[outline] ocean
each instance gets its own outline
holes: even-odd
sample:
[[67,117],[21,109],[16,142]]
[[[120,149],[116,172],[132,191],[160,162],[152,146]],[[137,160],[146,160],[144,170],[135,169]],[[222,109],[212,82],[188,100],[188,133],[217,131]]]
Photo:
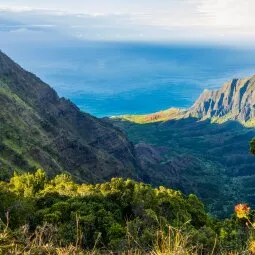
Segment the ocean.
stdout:
[[34,73],[51,86],[62,96],[71,100],[84,111],[99,117],[126,114],[138,114],[149,113],[173,107],[186,108],[191,106],[204,89],[216,89],[229,79],[255,75],[255,50],[200,45],[198,46],[144,43],[90,42],[81,41],[79,42],[69,42],[46,44],[16,45],[6,46],[1,49],[10,56],[24,68]]

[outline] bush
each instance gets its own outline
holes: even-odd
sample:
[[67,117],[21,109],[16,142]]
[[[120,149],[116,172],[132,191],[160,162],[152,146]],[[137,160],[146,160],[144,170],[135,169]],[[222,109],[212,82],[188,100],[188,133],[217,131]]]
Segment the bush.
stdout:
[[[137,249],[148,252],[157,249],[162,250],[170,233],[172,238],[181,238],[180,242],[188,249],[196,248],[198,252],[214,250],[219,250],[223,247],[238,249],[247,238],[246,232],[242,228],[235,218],[224,221],[213,220],[206,213],[203,205],[195,195],[184,196],[181,192],[162,187],[154,188],[146,184],[114,177],[110,182],[95,185],[74,183],[69,175],[59,175],[49,181],[42,170],[38,170],[34,174],[28,173],[22,175],[14,174],[9,183],[0,182],[0,216],[2,220],[2,229],[8,228],[15,232],[23,225],[27,223],[28,229],[31,233],[48,224],[54,228],[54,238],[45,241],[50,242],[54,239],[54,245],[70,246],[91,250],[96,248],[123,251]],[[6,219],[6,211],[10,217]],[[214,243],[218,235],[217,245]],[[171,247],[165,249],[173,249],[171,240]]]

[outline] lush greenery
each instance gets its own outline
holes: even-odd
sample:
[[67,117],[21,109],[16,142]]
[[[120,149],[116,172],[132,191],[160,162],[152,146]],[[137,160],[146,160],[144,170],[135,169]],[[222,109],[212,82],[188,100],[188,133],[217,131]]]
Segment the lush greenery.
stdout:
[[[0,217],[0,254],[97,254],[111,252],[125,254],[241,254],[255,253],[254,222],[254,213],[247,204],[239,204],[236,208],[236,214],[224,220],[215,219],[211,215],[223,217],[230,216],[235,204],[243,201],[255,206],[255,167],[254,158],[248,154],[248,141],[255,136],[255,129],[247,129],[235,121],[217,125],[191,118],[179,119],[179,110],[173,109],[149,115],[133,116],[131,115],[111,120],[119,129],[108,122],[83,113],[69,101],[58,97],[57,93],[33,75],[25,71],[0,52],[0,139],[0,181]],[[151,185],[129,179],[111,178],[118,176],[135,178]],[[255,139],[251,140],[251,153],[255,154]],[[131,143],[119,128],[126,132],[135,145]],[[200,199],[204,202],[210,214],[207,214]],[[94,183],[110,179],[111,181],[99,184]],[[43,171],[37,168],[44,168],[50,177]],[[87,181],[94,184],[86,184],[81,182]],[[183,192],[170,189],[165,187],[171,187]],[[64,174],[67,170],[73,175]],[[13,169],[17,170],[12,177]],[[73,182],[73,178],[81,184]]]
[[0,116],[0,180],[8,180],[12,175],[14,170],[20,173],[28,171],[33,171],[39,168],[43,169],[51,176],[68,171],[79,180],[92,182],[96,182],[109,180],[113,177],[118,176],[134,178],[139,175],[133,146],[122,132],[111,125],[101,120],[86,113],[80,111],[78,107],[69,100],[59,97],[55,91],[34,75],[25,71],[4,54],[0,50],[0,103],[1,107]]
[[[101,120],[82,112],[73,104],[69,101],[59,97],[55,91],[32,74],[27,72],[21,68],[0,51],[0,103],[1,107],[0,116],[0,180],[9,180],[14,170],[20,173],[28,171],[34,171],[39,168],[44,169],[50,177],[68,171],[77,180],[93,183],[108,181],[113,177],[122,177],[135,179],[156,186],[162,185],[180,190],[186,194],[195,193],[205,204],[210,213],[222,217],[228,216],[231,212],[234,205],[240,201],[248,202],[251,206],[255,206],[255,189],[253,184],[255,180],[255,159],[248,154],[248,141],[255,136],[255,129],[247,129],[236,123],[225,123],[221,125],[213,125],[209,122],[204,122],[191,119],[183,119],[161,122],[171,118],[177,118],[178,110],[172,109],[149,115],[125,117],[130,121],[110,120],[125,131],[136,146],[136,149],[121,131],[105,121]],[[129,121],[140,123],[155,122],[150,124],[137,124]]]
[[150,114],[136,115],[129,115],[115,116],[111,117],[111,119],[116,120],[121,120],[130,121],[138,124],[142,124],[155,123],[165,121],[172,119],[177,119],[181,118],[182,110],[181,110],[177,108],[172,108],[158,112]]
[[145,181],[154,185],[162,185],[181,190],[186,194],[193,193],[197,195],[205,204],[209,212],[220,217],[227,217],[232,211],[234,206],[241,201],[247,202],[253,207],[255,207],[254,185],[255,177],[255,160],[252,154],[249,153],[249,142],[255,135],[255,129],[251,129],[245,128],[237,122],[229,122],[221,124],[211,124],[209,120],[205,121],[197,121],[196,119],[188,118],[189,119],[173,120],[165,122],[146,124],[138,124],[130,121],[110,120],[117,126],[126,132],[128,136],[136,145],[136,150],[139,155],[140,160],[146,174]]
[[[59,175],[49,181],[43,170],[38,170],[34,174],[28,173],[20,175],[16,174],[7,182],[0,182],[0,213],[2,234],[0,238],[0,247],[3,252],[12,249],[16,242],[25,250],[27,237],[41,239],[41,243],[50,241],[54,247],[78,247],[85,250],[108,250],[116,251],[139,250],[143,253],[148,253],[154,249],[163,249],[162,243],[168,235],[174,236],[170,241],[176,245],[177,239],[185,246],[187,250],[206,253],[213,250],[219,252],[225,250],[244,249],[243,245],[249,235],[235,217],[222,222],[211,218],[207,215],[202,204],[195,195],[184,196],[181,192],[162,187],[154,188],[148,185],[130,180],[124,180],[120,178],[114,178],[109,182],[94,185],[74,183],[68,175]],[[37,233],[32,235],[28,233]]]

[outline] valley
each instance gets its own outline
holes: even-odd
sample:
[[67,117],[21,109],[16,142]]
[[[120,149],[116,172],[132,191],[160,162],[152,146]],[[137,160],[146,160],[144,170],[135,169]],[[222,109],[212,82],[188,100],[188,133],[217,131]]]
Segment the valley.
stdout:
[[195,193],[206,204],[209,211],[221,217],[228,215],[237,201],[243,201],[255,205],[255,190],[253,185],[255,178],[255,160],[249,151],[249,143],[255,135],[255,131],[253,127],[255,94],[255,77],[239,79],[235,79],[224,84],[219,90],[209,91],[205,90],[190,109],[172,109],[146,115],[127,115],[111,118],[110,121],[123,130],[134,143],[143,169],[147,172],[149,181],[155,185],[164,185],[180,189],[186,194]]

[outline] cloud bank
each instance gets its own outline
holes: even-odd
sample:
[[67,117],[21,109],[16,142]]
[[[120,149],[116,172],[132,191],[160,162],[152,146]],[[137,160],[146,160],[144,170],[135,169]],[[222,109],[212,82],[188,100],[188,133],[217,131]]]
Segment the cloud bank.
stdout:
[[70,1],[64,0],[46,1],[18,0],[2,0],[0,7],[0,33],[29,33],[33,32],[42,34],[42,38],[47,39],[59,37],[76,38],[80,40],[104,40],[157,41],[180,42],[187,43],[191,42],[212,43],[217,43],[253,45],[255,41],[255,35],[254,31],[255,23],[255,19],[253,13],[255,6],[254,0],[248,0],[244,1],[236,0],[165,0],[158,1],[150,0],[132,0],[128,1],[120,0],[96,0],[92,1],[84,0],[76,0]]

